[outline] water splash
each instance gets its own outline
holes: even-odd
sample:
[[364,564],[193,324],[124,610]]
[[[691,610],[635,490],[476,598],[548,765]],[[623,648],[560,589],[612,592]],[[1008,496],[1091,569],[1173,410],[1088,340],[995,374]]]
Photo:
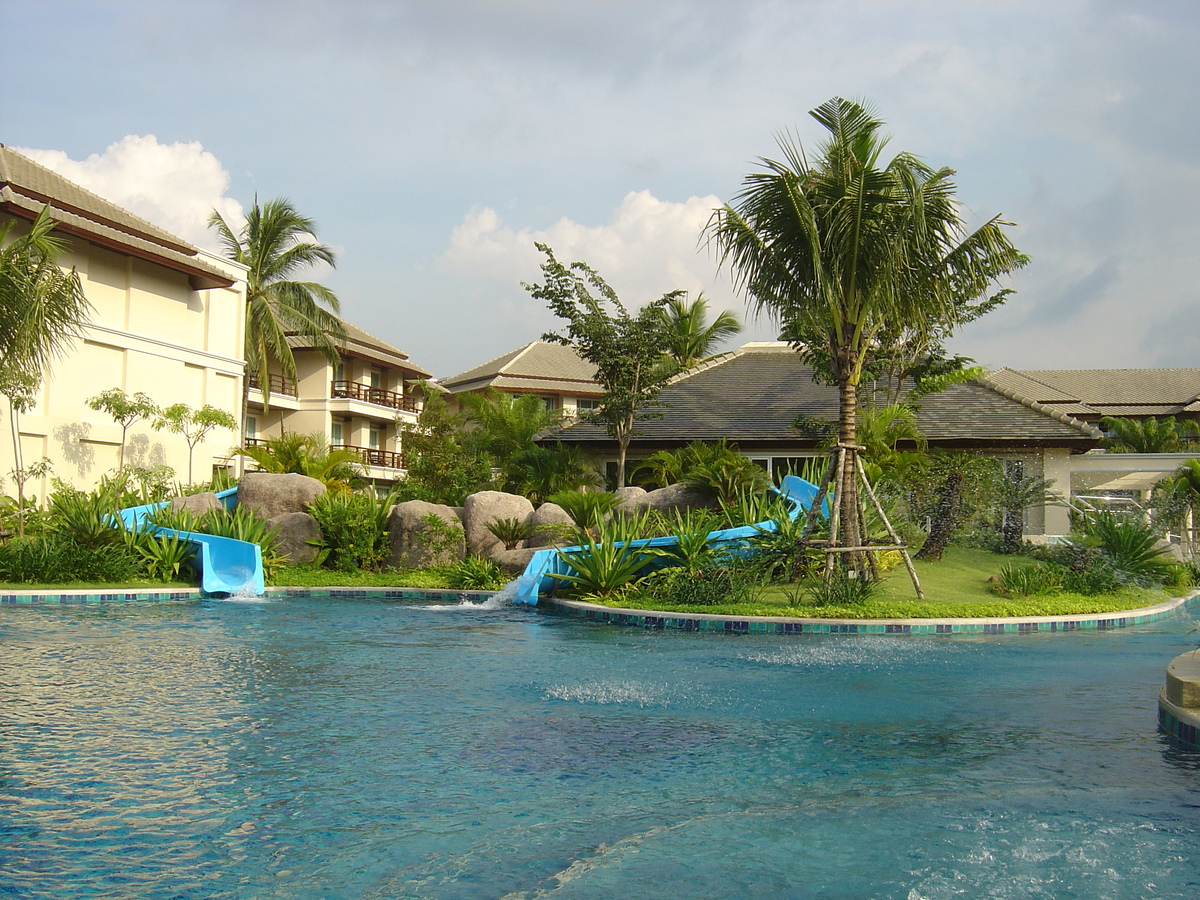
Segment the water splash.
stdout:
[[459,610],[463,609],[482,610],[496,610],[511,605],[512,601],[517,589],[517,581],[514,580],[505,585],[501,590],[492,596],[479,600],[473,599],[466,594],[460,595],[460,602],[456,604],[431,604],[417,607],[421,609],[434,610]]
[[223,597],[210,597],[209,599],[219,602],[229,603],[258,604],[263,604],[275,602],[270,597],[247,590],[240,590]]

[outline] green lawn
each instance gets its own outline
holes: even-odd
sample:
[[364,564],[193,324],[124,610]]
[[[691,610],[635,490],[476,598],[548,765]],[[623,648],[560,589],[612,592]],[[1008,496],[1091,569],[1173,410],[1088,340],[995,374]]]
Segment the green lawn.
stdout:
[[997,555],[986,551],[951,548],[940,562],[915,562],[926,600],[918,600],[903,564],[889,572],[872,600],[852,606],[816,606],[804,594],[802,585],[771,586],[759,589],[757,598],[749,603],[704,606],[698,605],[679,606],[655,603],[640,595],[635,603],[629,599],[608,601],[589,600],[616,607],[627,605],[664,611],[714,614],[866,619],[871,618],[950,618],[1081,614],[1124,610],[1152,605],[1168,598],[1173,593],[1165,590],[1131,589],[1110,595],[1092,596],[1069,594],[1010,599],[989,592],[988,581],[1004,565],[1031,565],[1034,561],[1026,557]]

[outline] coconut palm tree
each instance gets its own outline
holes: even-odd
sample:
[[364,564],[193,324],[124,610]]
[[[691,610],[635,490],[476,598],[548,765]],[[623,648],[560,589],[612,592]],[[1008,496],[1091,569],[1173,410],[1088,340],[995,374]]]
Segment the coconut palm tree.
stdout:
[[727,311],[720,312],[711,323],[707,322],[709,304],[704,294],[700,292],[694,300],[689,301],[681,296],[672,297],[660,310],[664,333],[664,351],[681,371],[688,369],[710,358],[718,346],[725,340],[740,332],[742,327],[737,317]]
[[[810,113],[830,134],[811,160],[791,138],[780,139],[783,160],[762,159],[764,170],[748,175],[734,203],[716,210],[706,231],[722,265],[730,267],[736,288],[744,291],[752,308],[778,317],[785,337],[799,347],[809,347],[824,357],[840,396],[838,444],[853,460],[858,446],[856,428],[857,388],[876,341],[891,323],[903,322],[911,335],[960,323],[999,277],[1022,266],[1027,260],[1008,240],[999,217],[970,232],[962,219],[950,168],[934,169],[905,152],[884,163],[880,159],[886,144],[881,121],[867,106],[835,97]],[[844,547],[862,546],[859,490],[854,465],[846,465],[842,483],[835,486]],[[864,561],[859,553],[839,553],[851,571],[861,571]]]
[[1113,452],[1128,453],[1161,453],[1186,452],[1192,445],[1192,441],[1198,434],[1197,424],[1190,420],[1179,421],[1171,416],[1160,418],[1152,417],[1140,420],[1118,417],[1103,417],[1100,424],[1111,436],[1105,440],[1105,447]]
[[[227,257],[250,268],[247,275],[245,360],[248,374],[256,376],[266,405],[270,402],[270,370],[273,363],[286,379],[297,380],[296,364],[287,335],[298,335],[333,364],[339,359],[335,340],[345,336],[344,325],[337,316],[340,302],[333,291],[317,282],[292,280],[297,273],[318,264],[336,265],[335,254],[331,247],[315,242],[316,226],[312,219],[300,215],[286,198],[277,198],[260,205],[256,197],[243,228],[235,230],[215,209],[207,224],[216,229]],[[245,419],[247,388],[243,397],[243,423]]]

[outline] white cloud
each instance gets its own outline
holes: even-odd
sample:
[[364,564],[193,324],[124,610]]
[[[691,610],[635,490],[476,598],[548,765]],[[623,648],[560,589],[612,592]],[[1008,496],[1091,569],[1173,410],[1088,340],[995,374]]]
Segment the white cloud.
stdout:
[[588,226],[564,217],[546,229],[515,228],[505,223],[495,209],[480,206],[470,211],[453,232],[449,247],[440,259],[441,266],[478,285],[489,283],[508,289],[518,281],[538,281],[538,267],[544,258],[535,248],[535,242],[549,245],[564,264],[581,259],[593,267],[616,291],[628,308],[636,308],[672,290],[704,291],[715,308],[738,308],[741,304],[717,275],[715,262],[699,240],[711,214],[722,202],[715,196],[693,197],[682,203],[661,200],[644,190],[627,194],[604,225]]
[[214,234],[205,224],[212,210],[217,209],[236,228],[245,220],[241,204],[225,195],[230,183],[229,175],[216,157],[198,142],[161,144],[154,135],[128,135],[99,154],[94,154],[81,161],[72,160],[63,151],[19,148],[20,152],[85,188],[197,246],[211,250],[219,249]]

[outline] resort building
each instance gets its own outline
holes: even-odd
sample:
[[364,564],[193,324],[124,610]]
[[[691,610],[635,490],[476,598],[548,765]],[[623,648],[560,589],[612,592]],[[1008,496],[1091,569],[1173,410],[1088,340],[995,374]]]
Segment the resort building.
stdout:
[[[80,340],[44,374],[33,408],[19,418],[17,440],[25,467],[48,458],[56,476],[83,489],[117,467],[122,430],[107,414],[89,409],[87,400],[110,388],[145,393],[162,406],[183,402],[194,409],[208,404],[238,416],[242,394],[246,269],[195,247],[0,144],[0,225],[12,222],[14,238],[47,206],[56,225],[53,234],[67,243],[59,264],[76,270],[93,312]],[[164,431],[156,432],[144,420],[131,426],[125,445],[125,465],[171,467],[180,479],[187,475],[189,454],[184,437]],[[241,434],[218,428],[196,447],[191,463],[196,480],[204,480],[240,440]],[[7,415],[0,440],[0,473],[6,493],[14,493],[10,474],[18,467]],[[45,498],[49,486],[45,478],[26,484],[26,492]]]
[[[813,381],[813,370],[784,342],[750,343],[675,377],[659,396],[666,405],[656,410],[656,416],[639,422],[629,452],[631,462],[661,449],[676,449],[694,441],[728,440],[778,479],[824,453],[819,447],[826,434],[820,424],[838,421],[838,389]],[[1001,459],[1011,474],[1044,476],[1064,492],[1071,483],[1071,459],[1098,446],[1102,436],[1096,428],[1059,410],[1001,391],[988,380],[952,386],[921,401],[917,424],[932,448],[969,450]],[[607,462],[616,458],[616,444],[601,425],[578,422],[546,438],[586,449]],[[1032,510],[1025,518],[1026,534],[1032,538],[1069,532],[1068,510],[1061,505]],[[869,401],[869,386],[860,387],[860,402]]]
[[431,373],[411,361],[407,353],[345,322],[346,339],[337,341],[339,360],[333,365],[303,337],[290,336],[298,377],[297,383],[272,373],[267,398],[253,375],[249,376],[249,412],[246,424],[246,443],[262,443],[287,431],[320,435],[332,446],[358,449],[370,480],[382,488],[403,476],[405,468],[400,433],[405,424],[415,424],[422,405],[421,383],[431,379]]
[[567,419],[596,407],[604,392],[595,379],[595,367],[579,357],[573,348],[540,340],[532,342],[467,371],[442,380],[441,385],[453,395],[468,392],[481,392],[491,388],[504,393],[519,394],[534,394],[542,398],[548,409],[561,411]]

